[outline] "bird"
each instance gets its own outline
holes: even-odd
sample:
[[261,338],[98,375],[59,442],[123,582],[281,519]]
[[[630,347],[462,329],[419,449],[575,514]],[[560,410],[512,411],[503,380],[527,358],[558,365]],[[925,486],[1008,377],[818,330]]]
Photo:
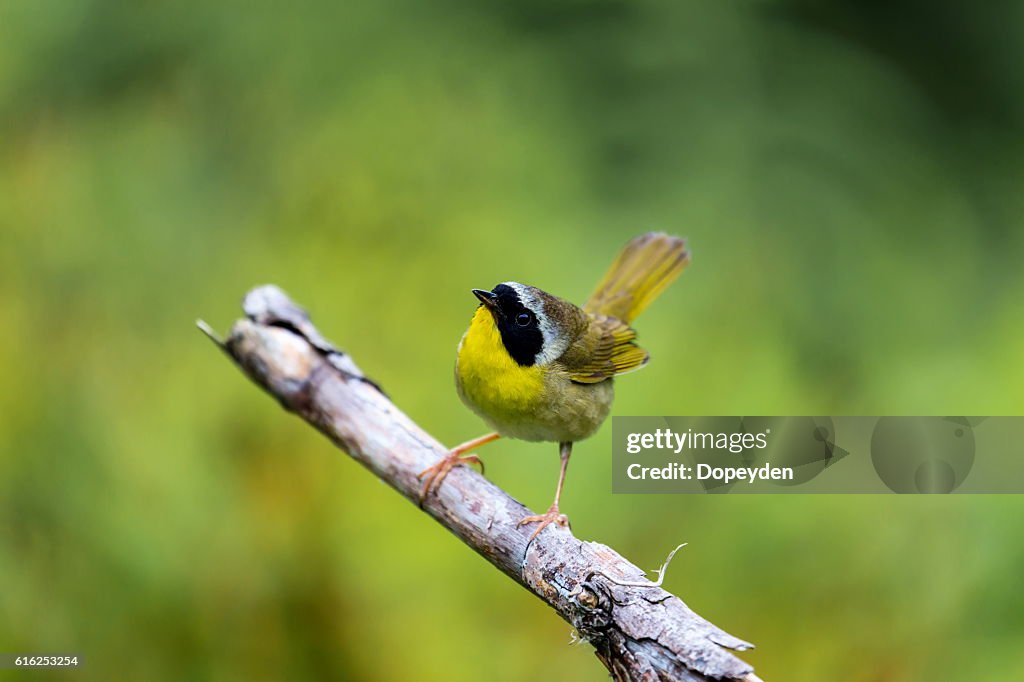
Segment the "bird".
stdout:
[[489,290],[471,289],[479,304],[456,352],[455,385],[461,401],[488,424],[494,431],[456,446],[437,463],[417,474],[423,481],[420,496],[421,503],[440,486],[454,466],[484,463],[473,451],[502,437],[559,444],[560,471],[553,502],[545,514],[525,516],[518,525],[538,524],[529,541],[551,524],[568,528],[568,517],[560,511],[559,505],[573,444],[593,435],[609,415],[613,399],[615,377],[645,367],[650,354],[636,343],[637,334],[630,324],[691,262],[686,239],[651,231],[628,241],[582,308],[531,285],[508,280]]

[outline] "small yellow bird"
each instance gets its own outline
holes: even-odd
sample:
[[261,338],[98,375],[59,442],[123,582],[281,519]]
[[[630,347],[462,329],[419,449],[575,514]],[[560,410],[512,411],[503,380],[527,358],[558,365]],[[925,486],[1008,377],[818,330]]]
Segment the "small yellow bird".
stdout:
[[552,523],[567,527],[569,519],[559,511],[559,502],[573,443],[593,435],[609,414],[613,396],[613,376],[642,368],[650,355],[635,343],[636,333],[629,325],[689,264],[689,253],[684,239],[659,233],[648,233],[632,239],[623,249],[583,308],[534,287],[509,281],[488,290],[471,290],[481,302],[458,347],[455,376],[458,393],[463,402],[493,428],[494,432],[455,447],[442,461],[418,474],[425,479],[420,500],[439,487],[454,465],[472,462],[483,465],[477,454],[465,454],[502,436],[524,440],[559,442],[561,465],[554,501],[545,514],[525,517],[519,524],[539,523],[531,539]]

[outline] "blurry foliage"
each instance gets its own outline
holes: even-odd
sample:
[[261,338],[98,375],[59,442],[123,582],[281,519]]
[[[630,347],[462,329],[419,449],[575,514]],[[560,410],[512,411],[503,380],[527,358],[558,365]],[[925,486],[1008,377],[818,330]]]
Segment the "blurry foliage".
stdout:
[[[191,326],[198,315],[226,328],[246,287],[269,280],[286,287],[413,417],[448,443],[477,435],[483,425],[459,404],[450,383],[454,348],[475,304],[467,289],[516,278],[580,301],[626,238],[653,227],[690,236],[694,266],[637,324],[655,362],[619,383],[618,414],[1006,414],[1022,412],[1024,101],[1024,14],[1019,3],[750,0],[372,3],[131,3],[50,1],[0,4],[0,377],[0,650],[82,652],[88,661],[79,679],[596,679],[602,674],[587,647],[571,647],[566,625],[242,379]],[[612,497],[608,428],[577,448],[564,500],[578,534],[610,543],[642,566],[655,566],[675,543],[689,541],[667,580],[696,610],[760,647],[748,656],[764,679],[1008,679],[1024,676],[1019,499],[979,497]],[[501,441],[487,450],[488,475],[535,508],[547,504],[558,466],[554,447]]]

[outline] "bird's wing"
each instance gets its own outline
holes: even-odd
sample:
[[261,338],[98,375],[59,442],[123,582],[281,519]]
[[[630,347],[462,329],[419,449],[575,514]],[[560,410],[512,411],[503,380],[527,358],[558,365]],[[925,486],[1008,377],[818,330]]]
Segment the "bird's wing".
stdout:
[[629,372],[640,368],[649,360],[648,352],[635,344],[636,332],[624,322],[616,318],[602,315],[590,315],[589,326],[559,360],[572,381],[579,383],[597,383],[618,374]]

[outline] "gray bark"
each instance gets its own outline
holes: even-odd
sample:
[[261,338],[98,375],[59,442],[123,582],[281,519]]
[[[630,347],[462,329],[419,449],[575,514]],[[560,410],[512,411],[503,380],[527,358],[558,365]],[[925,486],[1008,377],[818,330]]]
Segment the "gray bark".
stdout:
[[[612,581],[645,583],[644,572],[605,545],[578,539],[568,530],[551,525],[530,543],[531,527],[518,527],[517,522],[532,512],[473,469],[456,466],[436,494],[429,495],[421,508],[493,565],[547,603],[595,648],[595,653],[616,680],[757,680],[751,666],[730,653],[753,647],[698,616],[677,597],[656,586],[621,586]],[[350,358],[320,335],[304,311],[275,286],[261,286],[249,292],[242,303],[247,318],[238,320],[223,343],[202,321],[198,324],[252,380],[277,399],[284,408],[300,416],[400,494],[419,506],[420,482],[416,475],[446,455],[446,448],[402,413]]]

